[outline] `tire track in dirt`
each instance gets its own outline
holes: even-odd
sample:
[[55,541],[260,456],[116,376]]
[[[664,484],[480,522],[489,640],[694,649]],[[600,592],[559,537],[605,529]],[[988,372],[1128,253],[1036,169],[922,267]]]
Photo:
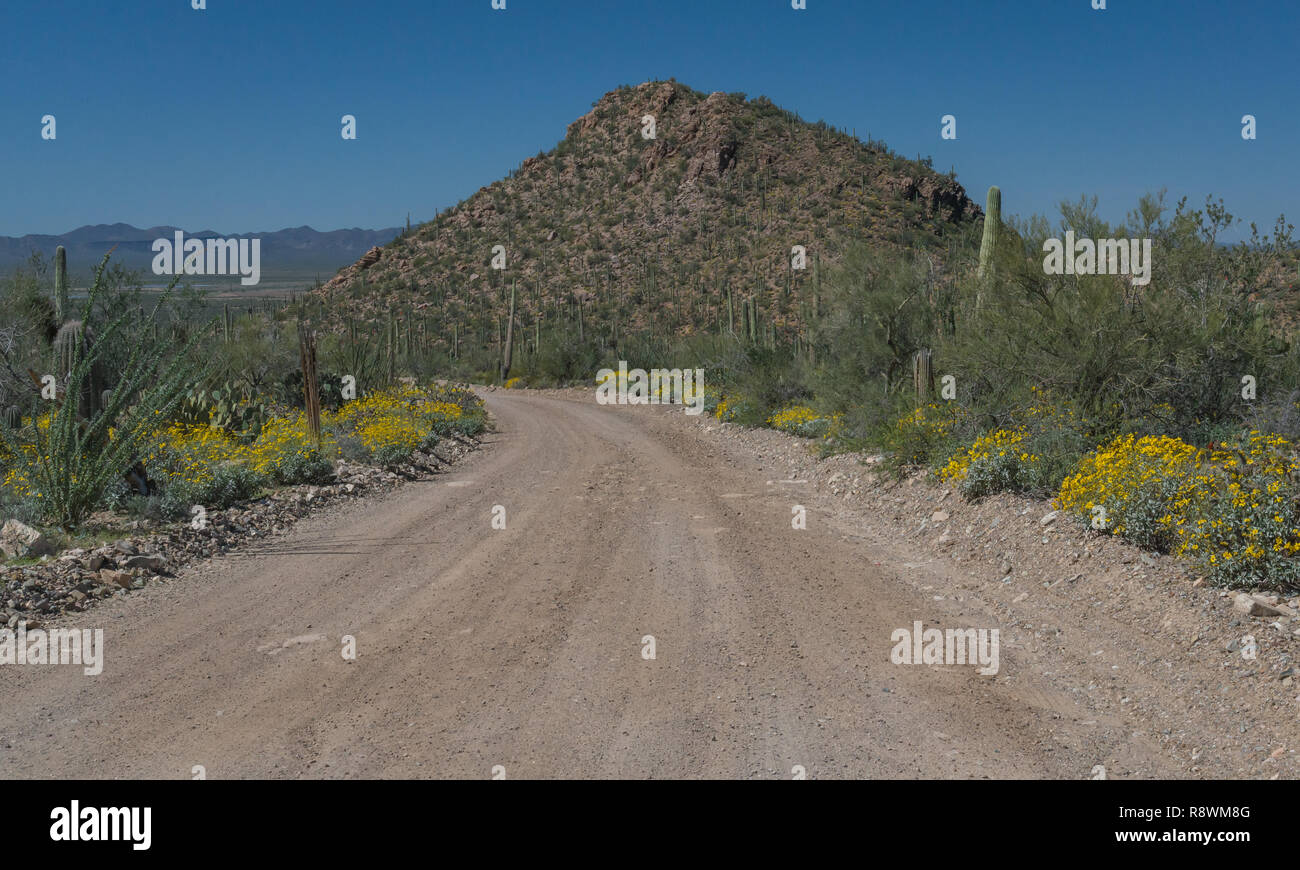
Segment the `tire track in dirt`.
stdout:
[[[735,462],[662,409],[604,406],[499,390],[486,396],[499,427],[485,448],[445,475],[299,522],[284,538],[186,570],[180,582],[103,605],[77,624],[105,628],[106,669],[93,679],[72,668],[5,668],[0,776],[189,778],[192,765],[204,765],[209,777],[489,777],[499,764],[509,777],[700,777],[787,778],[798,764],[812,777],[1088,777],[1102,730],[1116,741],[1121,723],[1077,724],[1060,713],[1073,699],[1056,689],[1016,690],[1005,673],[1041,667],[1047,652],[1005,648],[999,677],[979,676],[974,668],[891,665],[891,632],[920,620],[933,627],[999,627],[988,614],[901,584],[876,543],[841,529],[824,505]],[[792,530],[790,510],[796,496],[813,511],[807,531]],[[1158,752],[1141,763],[1152,775],[1180,775]],[[357,639],[358,659],[347,663],[339,653],[343,634]],[[492,506],[506,507],[507,529],[490,528]],[[656,639],[656,659],[641,657],[645,634]]]

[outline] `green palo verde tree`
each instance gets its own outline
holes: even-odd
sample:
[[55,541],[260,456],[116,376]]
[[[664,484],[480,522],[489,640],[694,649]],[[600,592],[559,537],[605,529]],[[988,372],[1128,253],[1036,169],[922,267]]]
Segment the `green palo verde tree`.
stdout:
[[[94,510],[112,481],[122,477],[138,460],[147,441],[180,404],[191,382],[203,378],[190,353],[198,332],[182,347],[174,347],[168,336],[157,337],[144,326],[163,304],[176,280],[144,321],[126,311],[105,322],[90,341],[84,331],[73,336],[66,357],[71,366],[59,387],[52,416],[46,421],[38,420],[20,432],[0,431],[0,436],[17,471],[28,480],[38,497],[43,520],[72,530]],[[88,416],[82,414],[82,400],[95,368],[110,347],[127,347],[117,371],[115,384]],[[94,282],[83,307],[82,322],[92,315],[97,295],[103,288],[107,254],[95,271]]]

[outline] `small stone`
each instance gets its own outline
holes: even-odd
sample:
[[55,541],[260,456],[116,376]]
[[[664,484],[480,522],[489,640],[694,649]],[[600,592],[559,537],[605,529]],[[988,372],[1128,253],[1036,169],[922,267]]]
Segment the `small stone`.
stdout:
[[946,511],[940,510],[933,513],[931,517],[931,522],[946,522],[949,518],[950,514]]
[[124,589],[130,588],[133,579],[132,575],[124,571],[104,569],[100,573],[101,582],[107,585],[114,585]]
[[8,558],[36,557],[54,554],[54,547],[40,531],[15,519],[8,519],[0,529],[0,548]]
[[156,555],[135,555],[128,558],[124,563],[124,567],[128,569],[145,569],[156,573],[165,569],[166,562],[163,557]]
[[1235,610],[1249,616],[1278,616],[1282,615],[1281,611],[1247,593],[1239,593],[1234,597],[1233,604]]
[[1055,522],[1059,516],[1060,512],[1059,510],[1055,510],[1043,516],[1040,520],[1040,524],[1043,526],[1047,526]]

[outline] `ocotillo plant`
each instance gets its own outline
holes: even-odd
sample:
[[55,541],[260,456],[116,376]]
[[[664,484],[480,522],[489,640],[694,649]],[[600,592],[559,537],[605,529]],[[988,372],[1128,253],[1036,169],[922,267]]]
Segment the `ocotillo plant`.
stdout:
[[57,321],[62,324],[68,317],[70,311],[69,292],[67,273],[66,248],[60,245],[56,247],[55,258],[55,313]]
[[508,377],[512,362],[513,327],[515,314],[516,288],[516,282],[512,281],[509,310],[505,341],[503,347],[503,356],[501,362],[500,382],[504,384]]

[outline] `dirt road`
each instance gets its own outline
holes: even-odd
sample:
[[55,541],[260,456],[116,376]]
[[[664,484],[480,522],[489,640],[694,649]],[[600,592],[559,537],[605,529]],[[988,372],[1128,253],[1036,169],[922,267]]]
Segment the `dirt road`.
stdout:
[[[1147,776],[1183,776],[1188,771],[1115,717],[1096,717],[1076,704],[1061,653],[1002,647],[999,674],[981,677],[972,666],[936,667],[891,664],[891,633],[921,620],[928,627],[998,627],[997,614],[897,581],[898,555],[851,533],[850,525],[797,483],[774,480],[770,469],[726,457],[675,409],[604,407],[529,394],[494,392],[487,399],[499,427],[483,450],[444,476],[305,520],[277,541],[190,569],[176,582],[105,604],[68,624],[105,630],[105,671],[91,678],[75,667],[9,667],[0,672],[0,776],[189,778],[200,765],[209,777],[490,777],[499,765],[507,778],[674,777],[792,778],[883,777],[1088,777],[1097,763]],[[795,502],[810,508],[806,531],[790,527]],[[356,638],[356,660],[342,656],[344,635]],[[492,528],[494,505],[505,507],[506,529]],[[643,657],[645,636],[654,636],[654,659]]]

